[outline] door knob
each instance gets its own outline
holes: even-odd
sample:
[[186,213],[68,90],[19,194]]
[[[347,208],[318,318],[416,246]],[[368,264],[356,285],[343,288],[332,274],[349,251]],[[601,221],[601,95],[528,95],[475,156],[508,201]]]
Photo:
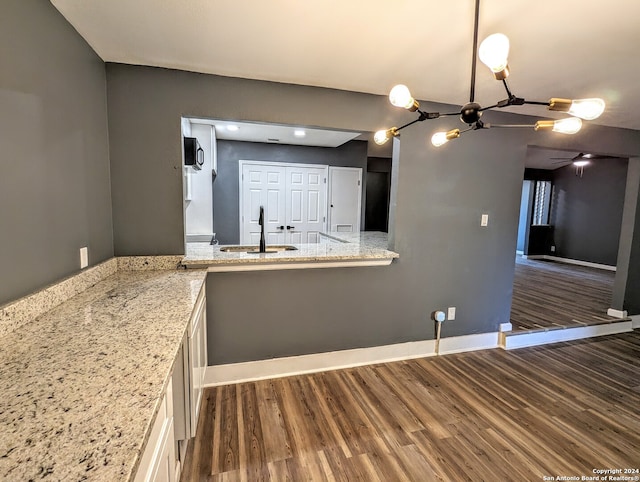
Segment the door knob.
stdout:
[[296,229],[294,228],[296,227],[292,226],[287,225],[287,230]]
[[284,230],[285,227],[282,225],[281,226],[277,226],[276,229],[280,230]]

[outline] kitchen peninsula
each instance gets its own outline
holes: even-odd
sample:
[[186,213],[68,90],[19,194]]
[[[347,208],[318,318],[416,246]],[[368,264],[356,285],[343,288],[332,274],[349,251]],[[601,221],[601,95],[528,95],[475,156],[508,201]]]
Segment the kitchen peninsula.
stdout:
[[188,268],[197,268],[208,267],[210,271],[258,270],[275,269],[325,268],[334,267],[377,266],[389,265],[393,259],[399,258],[399,254],[387,249],[387,234],[379,232],[360,232],[356,233],[338,232],[321,233],[321,242],[314,244],[298,244],[294,246],[298,249],[263,254],[242,252],[222,252],[220,246],[207,243],[187,243],[187,252],[182,264]]
[[[201,269],[175,269],[182,267],[248,267],[251,271],[276,264],[278,270],[294,267],[317,267],[370,266],[377,263],[390,264],[399,254],[386,250],[387,233],[326,233],[318,245],[297,245],[298,250],[264,255],[220,252],[219,247],[206,244],[190,245],[186,256],[133,257],[113,258],[48,288],[0,308],[0,335],[3,339],[0,355],[0,388],[4,395],[0,401],[0,421],[5,428],[0,436],[0,478],[11,480],[51,479],[56,480],[136,480],[145,464],[144,455],[154,446],[153,433],[178,387],[172,382],[185,337],[189,335],[191,322],[200,303],[206,303],[205,286],[206,271]],[[216,351],[218,341],[215,331],[225,320],[219,320],[208,340],[216,341],[209,351]]]

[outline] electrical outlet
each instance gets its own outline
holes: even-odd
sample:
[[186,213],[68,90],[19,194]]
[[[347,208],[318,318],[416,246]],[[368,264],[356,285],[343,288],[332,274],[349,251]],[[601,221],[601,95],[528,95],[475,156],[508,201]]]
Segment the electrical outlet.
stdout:
[[454,307],[449,307],[447,311],[447,320],[451,321],[454,320],[455,320],[456,312],[456,308]]
[[88,266],[88,247],[84,247],[80,248],[80,268],[82,269]]
[[488,226],[488,214],[482,214],[481,219],[481,226],[484,227]]

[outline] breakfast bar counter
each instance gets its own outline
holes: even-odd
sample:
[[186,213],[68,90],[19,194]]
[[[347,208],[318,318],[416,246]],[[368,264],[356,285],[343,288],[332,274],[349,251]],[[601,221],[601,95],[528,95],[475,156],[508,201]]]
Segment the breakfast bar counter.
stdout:
[[387,234],[378,232],[339,233],[335,232],[321,233],[321,242],[313,244],[294,244],[295,250],[287,250],[270,253],[250,253],[246,251],[225,252],[221,250],[221,246],[204,243],[188,243],[185,257],[181,263],[188,268],[200,268],[207,267],[211,271],[226,271],[321,268],[335,267],[376,266],[389,264],[400,255],[387,249]]

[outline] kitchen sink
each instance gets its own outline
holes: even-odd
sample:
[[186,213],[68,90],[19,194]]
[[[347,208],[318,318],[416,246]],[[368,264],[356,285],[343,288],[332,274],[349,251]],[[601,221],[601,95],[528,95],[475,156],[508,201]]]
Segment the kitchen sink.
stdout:
[[[245,252],[251,254],[260,254],[259,247],[257,246],[245,245],[247,246],[237,245],[230,245],[226,246],[221,246],[220,249],[221,252]],[[278,252],[287,251],[297,250],[296,246],[288,245],[268,245],[266,248],[266,253],[274,253]]]

